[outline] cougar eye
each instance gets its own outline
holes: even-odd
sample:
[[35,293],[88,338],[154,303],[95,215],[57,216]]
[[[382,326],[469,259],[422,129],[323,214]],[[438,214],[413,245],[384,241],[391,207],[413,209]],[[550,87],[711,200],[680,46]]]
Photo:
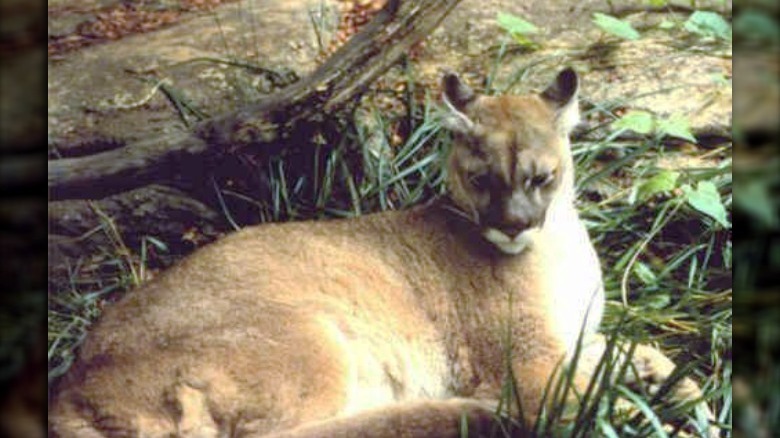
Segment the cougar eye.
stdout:
[[544,173],[542,174],[538,174],[531,177],[526,180],[526,187],[540,188],[546,186],[552,182],[553,178],[553,173]]

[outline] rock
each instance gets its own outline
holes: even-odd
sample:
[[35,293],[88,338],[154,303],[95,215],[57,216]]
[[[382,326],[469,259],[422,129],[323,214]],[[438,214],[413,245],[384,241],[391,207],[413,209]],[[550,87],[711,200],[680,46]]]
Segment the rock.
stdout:
[[[256,101],[279,86],[263,74],[212,60],[246,60],[283,73],[292,70],[300,76],[312,71],[318,61],[319,44],[327,44],[336,25],[339,3],[333,0],[322,3],[312,0],[279,1],[264,0],[220,5],[213,12],[187,16],[172,27],[73,52],[61,59],[49,62],[49,131],[59,148],[78,147],[78,139],[86,134],[130,141],[187,127],[173,106],[155,85],[160,80],[209,116],[247,102]],[[679,12],[636,12],[627,16],[644,34],[639,41],[621,41],[608,37],[591,23],[593,12],[612,12],[603,1],[562,2],[497,0],[464,0],[431,36],[415,63],[422,84],[436,90],[443,65],[462,72],[478,86],[493,68],[498,48],[506,36],[496,23],[497,12],[513,13],[530,21],[541,30],[533,38],[542,48],[533,52],[512,47],[501,64],[495,84],[500,87],[513,84],[512,89],[540,87],[562,65],[573,65],[584,75],[583,98],[598,102],[617,102],[633,108],[650,110],[662,116],[680,114],[688,118],[695,132],[729,134],[731,122],[731,47],[718,47],[716,56],[709,49],[685,51],[687,34],[679,28],[688,14]],[[698,3],[698,8],[719,8],[728,14],[731,9],[720,1]],[[634,2],[613,1],[615,11],[638,10]],[[672,30],[645,29],[664,20],[679,23]],[[310,13],[322,15],[319,43]],[[522,83],[514,83],[519,74],[526,76]],[[609,50],[602,53],[598,49],[607,45]]]
[[[141,239],[148,235],[169,244],[174,248],[183,247],[182,253],[193,249],[196,243],[213,240],[224,229],[219,216],[207,206],[176,189],[159,185],[151,185],[142,188],[107,197],[96,201],[74,200],[49,202],[48,211],[49,231],[53,234],[80,238],[95,231],[97,228],[109,226],[106,222],[109,217],[118,231],[132,240],[125,244],[139,248]],[[198,227],[197,236],[189,236],[194,227]]]
[[[623,41],[606,35],[592,23],[593,12],[611,13],[606,3],[600,1],[564,2],[493,0],[486,1],[464,0],[429,39],[418,63],[421,78],[431,87],[436,87],[441,68],[448,67],[463,73],[475,85],[480,86],[492,70],[502,41],[508,41],[505,33],[496,23],[497,12],[511,13],[525,19],[539,27],[539,33],[530,37],[542,46],[536,51],[522,50],[518,45],[510,46],[499,69],[495,84],[499,90],[509,85],[511,90],[541,89],[556,71],[566,65],[572,65],[580,72],[583,80],[581,95],[587,101],[606,103],[619,103],[627,107],[650,111],[662,117],[681,115],[687,118],[694,133],[730,136],[732,112],[731,71],[731,42],[699,40],[682,29],[682,24],[689,14],[677,12],[633,13],[626,16],[642,34],[641,40]],[[721,1],[699,3],[696,7],[720,10],[728,16],[730,8]],[[615,10],[637,10],[634,2],[614,1]],[[675,27],[666,30],[655,27],[665,20],[676,23]],[[685,2],[674,2],[681,6],[690,6]]]
[[323,14],[320,38],[328,42],[336,8],[335,1],[296,0],[290,1],[259,0],[220,5],[213,13],[188,14],[172,27],[133,36],[67,53],[59,59],[50,59],[48,73],[49,133],[53,143],[64,149],[86,134],[95,137],[117,138],[129,141],[187,127],[175,108],[156,85],[161,79],[174,92],[208,115],[213,115],[239,104],[257,100],[264,94],[286,83],[276,83],[260,72],[235,65],[233,61],[247,63],[278,72],[289,81],[289,71],[303,75],[313,70],[319,50],[317,37],[310,14]]
[[48,20],[48,34],[49,38],[56,38],[63,37],[75,33],[77,30],[78,26],[94,18],[94,14],[90,13],[69,12],[58,16],[49,15]]
[[71,276],[80,274],[76,271],[88,260],[93,264],[111,264],[113,259],[131,256],[125,250],[130,249],[133,254],[140,254],[142,245],[151,248],[154,242],[161,242],[166,245],[166,250],[155,250],[156,256],[145,262],[156,267],[165,266],[201,245],[214,240],[224,232],[226,226],[217,213],[205,205],[176,189],[159,185],[152,185],[94,201],[76,200],[49,202],[48,207],[48,255],[49,265],[48,278],[51,290],[66,290]]

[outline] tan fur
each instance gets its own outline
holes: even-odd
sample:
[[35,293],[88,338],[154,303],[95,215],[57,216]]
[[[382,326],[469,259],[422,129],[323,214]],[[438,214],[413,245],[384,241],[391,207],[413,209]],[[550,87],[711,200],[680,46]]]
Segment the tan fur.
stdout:
[[[506,376],[506,356],[510,354],[525,413],[536,411],[548,375],[571,348],[588,314],[588,332],[594,332],[603,309],[600,268],[595,252],[573,206],[573,168],[567,135],[576,119],[576,98],[566,90],[566,75],[560,102],[543,96],[497,97],[477,96],[451,76],[445,84],[445,103],[453,110],[449,124],[456,133],[456,143],[448,161],[450,198],[407,211],[376,214],[349,220],[272,224],[245,229],[205,247],[107,310],[82,347],[74,367],[54,392],[49,429],[61,437],[120,436],[273,436],[283,437],[374,436],[460,436],[461,413],[467,415],[473,436],[483,434],[492,420],[491,410]],[[493,237],[517,231],[525,238],[523,245],[508,244],[509,254],[483,234],[494,227]],[[552,175],[538,191],[523,189],[533,176]],[[482,173],[494,178],[481,193],[469,179]],[[524,205],[522,211],[509,211],[511,206]]]

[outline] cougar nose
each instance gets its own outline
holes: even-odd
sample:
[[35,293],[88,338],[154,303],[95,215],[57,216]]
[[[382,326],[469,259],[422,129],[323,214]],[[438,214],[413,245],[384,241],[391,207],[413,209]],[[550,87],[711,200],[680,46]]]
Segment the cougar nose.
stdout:
[[498,227],[500,231],[504,233],[508,238],[514,239],[518,235],[527,229],[530,225],[526,222],[515,222],[508,224],[503,224],[499,227]]

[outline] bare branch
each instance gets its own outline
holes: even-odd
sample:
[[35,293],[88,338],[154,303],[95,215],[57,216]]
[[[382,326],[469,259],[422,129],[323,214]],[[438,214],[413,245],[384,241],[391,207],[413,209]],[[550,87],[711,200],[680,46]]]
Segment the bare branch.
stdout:
[[84,196],[98,186],[104,192],[114,192],[154,181],[164,166],[182,167],[187,156],[210,162],[218,161],[220,155],[248,146],[267,145],[278,141],[301,121],[321,119],[342,109],[356,100],[373,82],[393,65],[416,43],[432,32],[460,0],[390,0],[373,20],[308,77],[270,96],[261,102],[202,122],[190,133],[178,133],[130,144],[122,148],[84,157],[48,161],[48,184],[51,198]]

